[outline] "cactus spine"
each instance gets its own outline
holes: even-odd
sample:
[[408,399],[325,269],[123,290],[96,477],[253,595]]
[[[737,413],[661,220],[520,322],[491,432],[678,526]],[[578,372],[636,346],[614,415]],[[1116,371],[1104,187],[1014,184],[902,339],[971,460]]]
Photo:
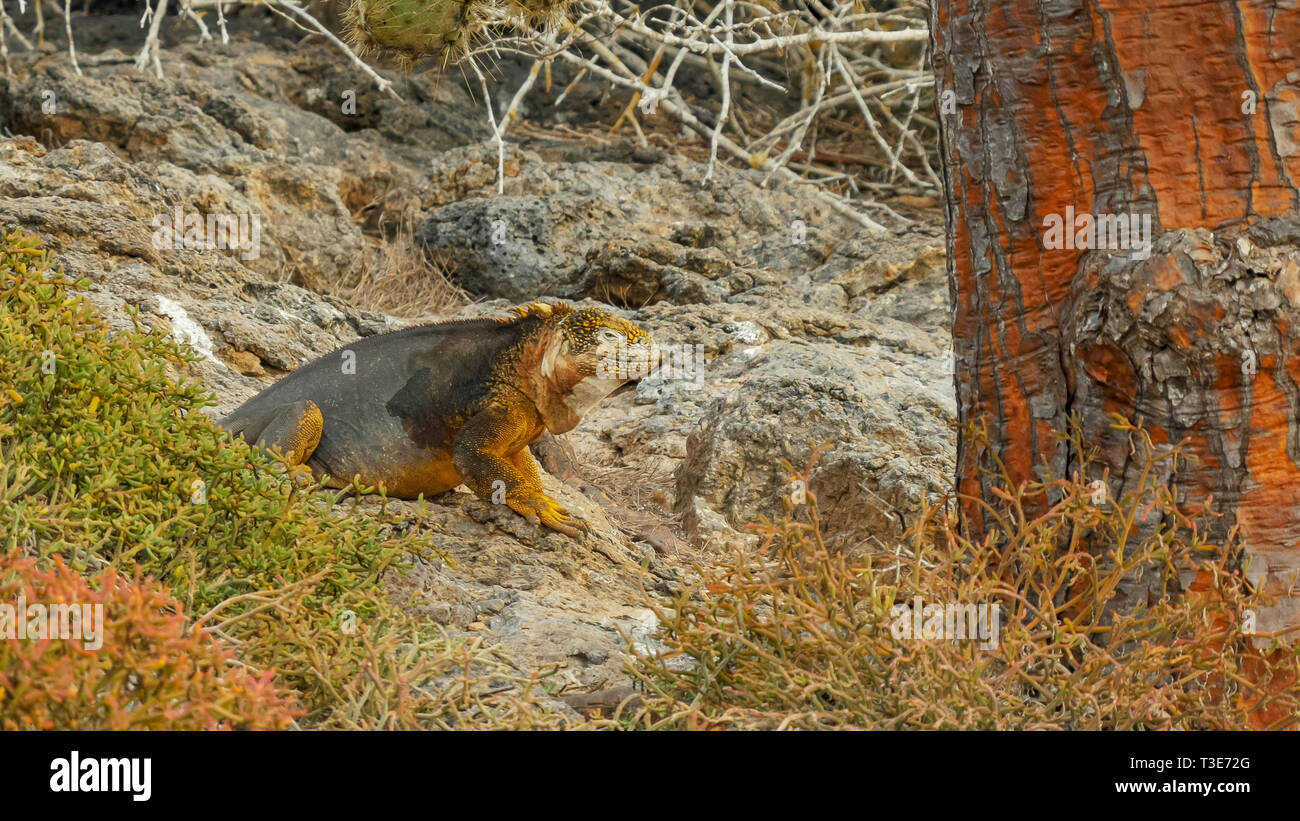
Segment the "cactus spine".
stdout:
[[345,32],[350,43],[364,56],[373,54],[393,58],[401,68],[409,69],[418,59],[430,56],[439,57],[443,66],[457,61],[467,53],[476,36],[491,26],[516,21],[539,27],[555,26],[567,17],[567,10],[576,0],[353,0],[343,18]]

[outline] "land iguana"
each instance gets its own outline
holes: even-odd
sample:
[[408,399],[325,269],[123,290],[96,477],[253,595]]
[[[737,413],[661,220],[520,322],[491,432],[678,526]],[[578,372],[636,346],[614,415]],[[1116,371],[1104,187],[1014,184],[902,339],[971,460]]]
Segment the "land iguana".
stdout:
[[587,526],[543,492],[538,466],[527,446],[548,431],[559,435],[576,427],[585,413],[619,387],[647,372],[656,352],[651,336],[630,322],[600,309],[536,303],[514,308],[510,317],[462,319],[428,323],[365,338],[310,362],[247,401],[217,424],[251,444],[280,449],[290,467],[305,468],[332,487],[348,487],[355,480],[404,499],[441,494],[463,483],[482,498],[503,502],[517,513],[573,537]]

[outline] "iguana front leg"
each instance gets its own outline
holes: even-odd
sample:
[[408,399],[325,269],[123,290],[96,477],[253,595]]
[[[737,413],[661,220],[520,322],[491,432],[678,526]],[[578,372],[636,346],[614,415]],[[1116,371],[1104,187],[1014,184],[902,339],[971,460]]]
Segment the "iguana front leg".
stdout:
[[527,517],[535,516],[546,526],[574,537],[587,528],[587,524],[579,518],[571,514],[561,505],[542,491],[539,465],[526,445],[508,459],[524,477],[525,486],[537,488],[537,495],[527,501],[512,503],[507,491],[507,504],[513,509]]
[[529,519],[576,538],[586,527],[585,523],[569,514],[560,504],[545,494],[542,487],[539,469],[527,446],[540,427],[540,419],[534,409],[530,412],[501,404],[492,404],[471,418],[456,437],[453,454],[453,463],[462,481],[481,498],[493,500],[494,492],[504,489],[504,502],[513,510]]

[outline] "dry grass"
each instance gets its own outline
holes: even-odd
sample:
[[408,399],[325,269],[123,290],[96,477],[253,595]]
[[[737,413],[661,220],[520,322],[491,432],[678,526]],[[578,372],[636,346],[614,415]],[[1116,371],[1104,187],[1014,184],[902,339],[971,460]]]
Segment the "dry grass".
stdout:
[[390,237],[378,239],[367,237],[367,247],[357,267],[337,286],[336,294],[360,309],[380,312],[402,318],[412,318],[430,315],[452,313],[472,301],[468,294],[458,287],[449,277],[446,257],[428,252],[415,239],[410,224],[399,227]]
[[[1116,427],[1128,431],[1135,454],[1153,468],[1137,489],[1121,499],[1094,505],[1091,484],[1073,477],[1014,487],[1004,477],[988,510],[996,524],[986,540],[973,542],[949,507],[932,508],[897,547],[857,560],[825,548],[813,493],[801,515],[762,525],[763,549],[700,570],[701,582],[678,595],[671,608],[657,608],[665,651],[634,664],[642,697],[628,700],[610,725],[646,729],[786,728],[943,729],[1206,729],[1295,728],[1300,712],[1295,670],[1300,649],[1275,646],[1260,652],[1242,632],[1243,614],[1270,603],[1241,582],[1238,547],[1206,544],[1197,520],[1207,514],[1181,511],[1169,488],[1153,480],[1161,464],[1182,458],[1178,449],[1154,444],[1145,431],[1117,420]],[[1000,634],[993,648],[964,638],[907,635],[894,608],[919,596],[926,605],[998,605]],[[1157,584],[1153,600],[1125,606],[1117,591],[1139,573]],[[981,429],[966,431],[976,447],[988,447]],[[1029,513],[1046,498],[1046,514]],[[1076,431],[1070,440],[1085,453]],[[1079,475],[1089,477],[1087,458]]]

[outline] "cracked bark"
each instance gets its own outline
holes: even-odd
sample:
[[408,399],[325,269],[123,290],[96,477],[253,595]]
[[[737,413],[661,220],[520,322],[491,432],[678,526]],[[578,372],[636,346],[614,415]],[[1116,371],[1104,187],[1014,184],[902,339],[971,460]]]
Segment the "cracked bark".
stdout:
[[[1211,538],[1222,540],[1233,525],[1239,525],[1252,581],[1281,597],[1281,604],[1260,615],[1260,631],[1300,628],[1300,243],[1300,10],[1294,2],[1177,2],[1173,0],[935,0],[930,17],[946,198],[958,413],[962,424],[984,417],[992,443],[1016,481],[1033,480],[1044,462],[1059,477],[1077,467],[1077,456],[1052,436],[1077,411],[1087,439],[1101,448],[1114,499],[1135,483],[1140,466],[1129,464],[1125,434],[1109,430],[1110,413],[1142,420],[1158,442],[1185,441],[1199,460],[1162,479],[1193,507],[1211,496],[1219,513]],[[1130,252],[1045,247],[1044,218],[1076,213],[1147,215],[1155,240],[1148,259],[1133,259]],[[993,500],[974,453],[964,441],[958,448],[957,481],[961,492]],[[977,536],[986,526],[973,503],[964,512]],[[1150,593],[1137,581],[1124,594],[1132,599]]]

